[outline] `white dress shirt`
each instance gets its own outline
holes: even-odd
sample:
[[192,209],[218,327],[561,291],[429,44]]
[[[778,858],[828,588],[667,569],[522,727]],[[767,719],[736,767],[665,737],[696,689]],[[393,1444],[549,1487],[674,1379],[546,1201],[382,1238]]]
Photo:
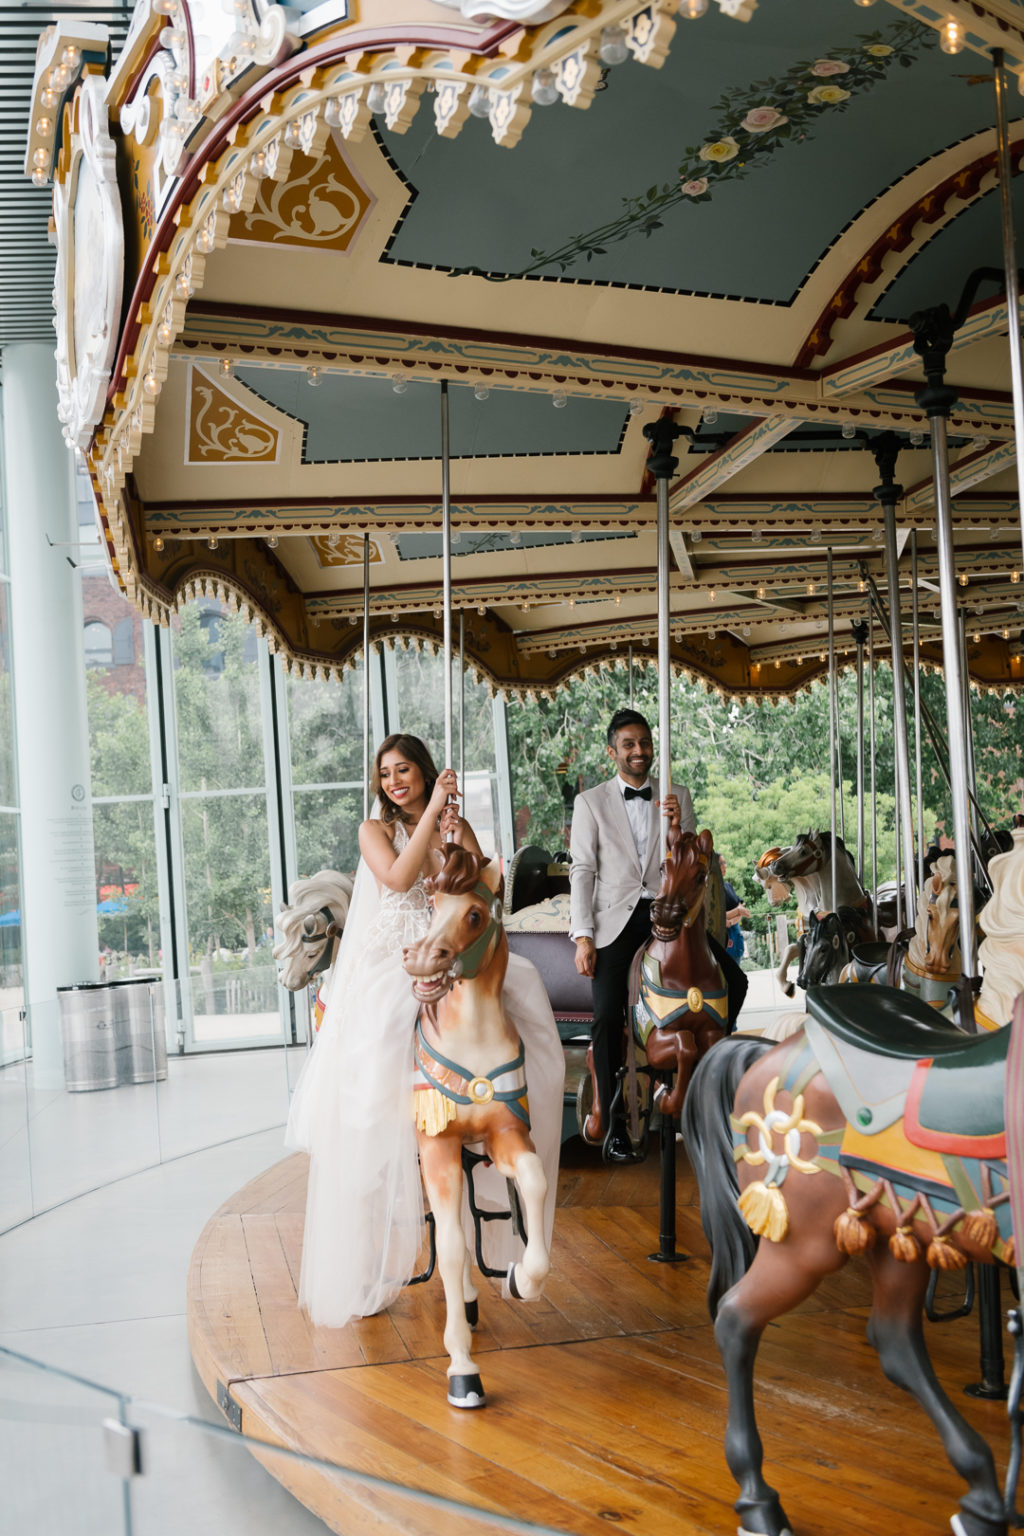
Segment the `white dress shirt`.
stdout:
[[[624,806],[630,825],[641,866],[646,864],[651,829],[654,818],[654,806],[653,791],[650,799],[643,799],[638,794],[626,799],[625,792],[627,788],[650,788],[650,778],[646,779],[641,787],[628,785],[619,775],[616,781],[624,800]],[[657,893],[644,885],[641,890],[641,899],[652,899]]]

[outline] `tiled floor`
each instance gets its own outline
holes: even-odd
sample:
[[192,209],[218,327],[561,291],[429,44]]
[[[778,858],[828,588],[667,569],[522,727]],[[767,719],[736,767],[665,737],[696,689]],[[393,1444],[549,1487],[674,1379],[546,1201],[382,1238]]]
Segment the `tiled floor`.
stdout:
[[[284,1154],[279,1126],[128,1177],[55,1209],[0,1237],[0,1346],[162,1406],[212,1422],[222,1421],[191,1367],[185,1319],[185,1285],[190,1253],[209,1216],[229,1195]],[[120,1484],[104,1469],[101,1444],[90,1424],[112,1412],[97,1393],[6,1365],[0,1356],[0,1419],[19,1419],[0,1425],[0,1513],[0,1527],[11,1536],[122,1536]],[[141,1407],[134,1417],[145,1424],[144,1475],[133,1486],[133,1536],[281,1536],[313,1536],[325,1529],[254,1462],[240,1444],[205,1436]]]

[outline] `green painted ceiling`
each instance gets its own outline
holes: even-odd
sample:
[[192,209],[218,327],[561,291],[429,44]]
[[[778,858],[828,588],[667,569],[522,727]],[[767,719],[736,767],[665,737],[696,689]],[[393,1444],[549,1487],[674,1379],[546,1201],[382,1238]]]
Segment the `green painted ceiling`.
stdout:
[[[493,144],[487,125],[470,119],[456,140],[438,138],[430,113],[422,112],[405,135],[385,134],[385,148],[416,195],[388,257],[413,264],[559,276],[559,262],[543,260],[584,235],[593,249],[566,254],[568,279],[632,284],[787,303],[835,237],[866,205],[923,159],[992,123],[992,90],[970,84],[973,58],[943,55],[932,32],[885,7],[869,13],[845,0],[771,0],[741,27],[712,7],[698,25],[681,20],[668,60],[658,72],[629,61],[608,71],[605,88],[585,112],[563,106],[536,109],[514,153]],[[764,134],[745,132],[740,126],[749,109],[773,106],[789,120]],[[731,160],[711,169],[698,158],[702,145],[731,134],[739,148]],[[708,173],[712,194],[696,201],[680,193],[681,172],[685,180]],[[850,91],[848,99],[810,103],[807,96],[822,87]],[[661,227],[645,233],[647,195],[654,191]],[[811,73],[819,59],[849,65],[833,75]],[[645,207],[630,211],[625,200],[638,198]],[[892,55],[867,52],[894,47]]]
[[[389,379],[350,376],[323,370],[318,387],[310,387],[305,370],[245,366],[237,368],[236,378],[261,398],[306,424],[303,463],[436,459],[440,453],[440,391],[437,385],[411,382],[398,394]],[[615,454],[619,449],[628,415],[622,402],[568,398],[562,408],[555,409],[551,395],[495,390],[481,402],[470,388],[453,386],[449,394],[450,447],[453,458],[561,454]]]

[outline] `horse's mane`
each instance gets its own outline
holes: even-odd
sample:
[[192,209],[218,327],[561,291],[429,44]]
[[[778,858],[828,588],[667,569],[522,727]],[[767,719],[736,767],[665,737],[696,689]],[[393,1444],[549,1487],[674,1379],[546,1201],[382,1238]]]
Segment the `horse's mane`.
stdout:
[[[465,894],[472,893],[480,878],[480,872],[491,862],[487,857],[477,855],[453,843],[445,848],[445,863],[439,874],[426,882],[426,888],[430,894]],[[495,895],[499,901],[503,900],[504,879],[502,875]]]
[[353,883],[351,876],[330,870],[322,870],[310,877],[294,881],[289,889],[289,901],[275,917],[274,923],[282,937],[272,952],[276,960],[282,961],[300,951],[305,918],[328,906],[339,927],[343,926],[347,916]]
[[[842,837],[837,833],[835,839],[835,846],[844,855],[852,868],[856,871],[856,860],[846,846]],[[832,837],[830,830],[820,830],[818,835],[830,859],[834,857]]]

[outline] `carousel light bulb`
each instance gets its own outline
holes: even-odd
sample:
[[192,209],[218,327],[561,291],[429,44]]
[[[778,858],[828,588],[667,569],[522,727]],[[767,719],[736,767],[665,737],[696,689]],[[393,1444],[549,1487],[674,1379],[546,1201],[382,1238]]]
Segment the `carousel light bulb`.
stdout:
[[858,592],[863,594],[867,591],[868,585],[865,578],[860,578],[858,582]]
[[916,447],[921,446],[924,440],[924,433],[920,430],[913,430],[909,435],[909,441],[912,446]]
[[698,543],[702,541],[702,530],[696,527],[691,530],[691,542]]
[[802,654],[798,654],[796,657],[796,662],[798,665],[802,665],[804,659]]
[[776,670],[779,670],[781,667],[781,659],[776,657],[774,664]]
[[575,597],[570,597],[568,601],[568,605],[571,610],[575,607]]
[[145,375],[143,382],[143,388],[146,394],[153,398],[160,393],[160,381],[152,371]]
[[32,160],[35,167],[40,168],[46,168],[50,162],[50,151],[44,147],[40,146],[35,149],[32,156]]
[[1011,571],[1010,576],[1011,583],[1017,584],[1020,580],[1020,572],[1017,568]]
[[48,117],[44,116],[38,119],[35,125],[35,132],[41,137],[46,137],[51,133],[53,126],[52,120]]
[[709,627],[707,634],[708,634],[708,640],[713,642],[716,638],[717,631]]
[[712,587],[708,589],[708,599],[711,603],[715,602],[716,598],[716,589]]
[[958,21],[953,18],[947,18],[939,34],[939,45],[941,50],[948,55],[956,55],[961,51],[964,45],[964,37],[963,30]]
[[222,376],[231,376],[233,364],[231,359],[223,356],[219,361],[219,371]]
[[40,105],[47,111],[52,111],[56,106],[59,100],[57,92],[47,86],[40,95]]
[[33,170],[31,179],[33,184],[37,187],[42,187],[47,185],[49,179],[46,171],[38,167]]
[[617,25],[609,25],[602,29],[598,51],[599,58],[604,65],[613,67],[625,61],[629,55],[626,34],[623,28]]
[[826,653],[823,651],[819,653],[819,659],[823,664],[826,660]]
[[742,627],[741,632],[744,637],[749,637],[751,633],[751,628],[749,624],[744,624]]
[[621,606],[621,593],[616,593],[615,598],[615,602],[616,606]]
[[586,644],[580,643],[578,647],[578,652],[582,655],[586,653]]
[[843,439],[849,441],[855,439],[856,428],[852,422],[844,422],[841,428],[841,435]]
[[510,543],[513,545],[519,545],[521,542],[521,534],[519,530],[514,530],[509,534]]
[[405,378],[397,377],[392,384],[393,393],[400,395],[405,393],[408,388],[408,382]]
[[266,544],[268,548],[274,549],[278,547],[279,541],[277,534],[272,534],[266,537]]
[[1004,641],[1008,641],[1010,637],[1010,631],[1007,629],[1003,629],[1002,633],[1002,637]]
[[485,605],[481,604],[477,606],[477,614],[482,617],[486,615],[486,609]]
[[716,409],[712,407],[706,407],[702,414],[702,423],[708,426],[712,426],[717,423],[718,413]]
[[816,584],[812,581],[807,582],[807,594],[812,597],[816,591]]
[[51,70],[48,77],[48,85],[56,91],[61,92],[66,89],[70,81],[70,71],[62,63]]
[[968,584],[969,577],[966,572],[961,572],[957,579],[960,586],[965,588]]
[[751,535],[752,542],[758,543],[762,541],[763,533],[759,527],[752,530]]
[[76,70],[80,65],[82,56],[81,51],[76,45],[69,44],[64,49],[61,55],[61,62],[70,70]]
[[490,116],[491,106],[491,88],[482,84],[476,84],[470,94],[468,105],[469,114],[480,119],[486,119]]
[[560,388],[556,390],[552,393],[552,404],[557,410],[565,407],[567,403],[567,395],[565,390]]
[[205,254],[212,251],[214,244],[214,238],[211,232],[206,229],[202,229],[196,237],[196,247],[200,252]]
[[571,542],[575,544],[581,543],[582,535],[580,531],[573,529],[570,535]]
[[699,19],[706,14],[708,7],[708,0],[681,0],[679,7],[679,14],[689,20]]
[[531,89],[532,100],[536,105],[545,106],[554,104],[558,101],[559,97],[555,74],[550,68],[542,67],[536,71],[533,77]]
[[265,174],[267,165],[267,158],[266,151],[261,149],[254,154],[250,162],[253,170],[256,174],[261,176]]
[[373,114],[377,114],[385,110],[387,102],[387,93],[386,86],[380,81],[373,83],[369,88],[366,99],[368,109]]
[[165,547],[165,542],[163,536],[158,534],[153,541],[153,547],[156,552],[162,552]]
[[756,590],[756,595],[759,600],[764,601],[766,597],[766,588],[760,585]]
[[876,0],[854,0],[854,2],[858,7],[867,8],[874,4]]
[[308,368],[306,376],[307,384],[311,387],[319,387],[321,380],[321,369],[314,364]]
[[478,384],[474,390],[474,396],[477,401],[486,401],[489,397],[489,386],[482,384]]
[[629,405],[629,415],[638,415],[644,410],[643,402],[639,400],[632,400]]
[[157,327],[157,336],[162,345],[170,345],[173,339],[173,331],[172,327],[168,322],[164,321]]
[[219,540],[215,535],[211,535],[207,541],[208,548],[211,550],[216,550],[219,545]]
[[158,15],[170,16],[175,14],[177,7],[177,0],[153,0],[152,9]]

